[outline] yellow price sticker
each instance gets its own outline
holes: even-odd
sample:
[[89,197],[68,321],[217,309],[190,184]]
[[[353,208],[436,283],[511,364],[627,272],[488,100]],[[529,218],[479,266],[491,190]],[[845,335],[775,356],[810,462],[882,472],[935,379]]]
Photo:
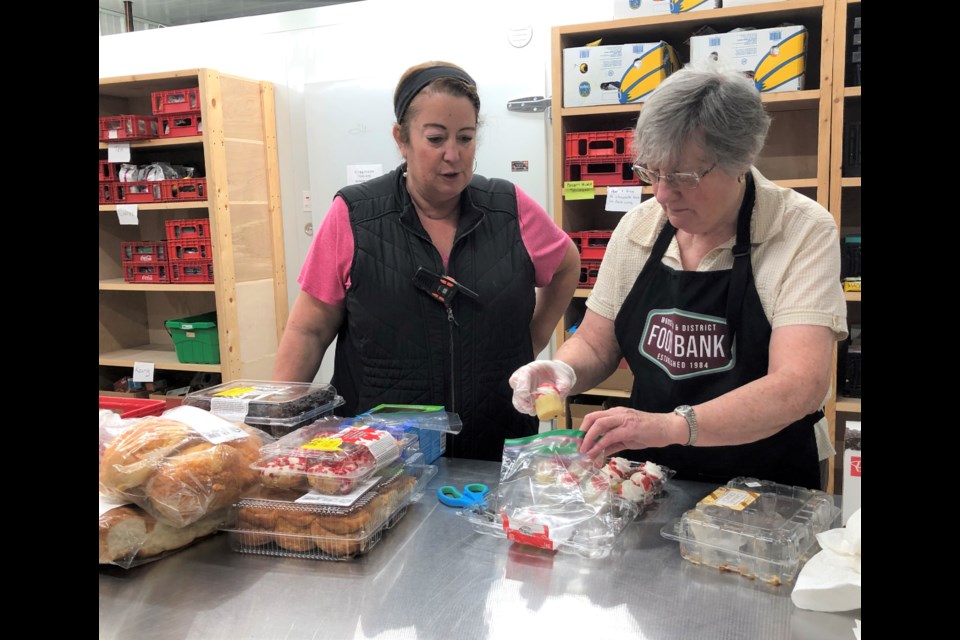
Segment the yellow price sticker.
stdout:
[[341,450],[343,441],[339,438],[323,437],[314,439],[299,448],[318,451],[337,451]]
[[584,200],[595,199],[594,181],[590,180],[588,181],[568,181],[563,183],[563,191],[565,200]]
[[246,395],[257,390],[253,387],[237,387],[231,389],[225,390],[214,394],[215,396],[232,397],[238,397]]
[[720,487],[699,502],[700,505],[712,505],[724,507],[739,511],[744,509],[757,499],[760,494],[755,492],[725,487]]

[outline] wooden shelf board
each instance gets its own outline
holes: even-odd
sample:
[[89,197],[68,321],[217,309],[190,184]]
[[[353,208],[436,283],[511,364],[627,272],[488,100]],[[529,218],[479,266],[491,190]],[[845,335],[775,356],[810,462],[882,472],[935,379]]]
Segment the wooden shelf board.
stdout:
[[[203,140],[203,136],[186,136],[174,138],[162,138],[146,140],[120,140],[110,141],[113,143],[122,143],[126,142],[130,144],[131,148],[156,148],[202,144]],[[108,148],[108,142],[99,142],[99,150],[105,150]]]
[[861,187],[861,177],[851,177],[847,178],[841,178],[841,187]]
[[845,299],[848,301],[857,302],[861,302],[861,292],[845,292]]
[[592,395],[612,397],[629,398],[631,392],[615,389],[594,388],[580,393],[586,395]]
[[[143,203],[137,204],[138,211],[145,210],[174,210],[197,209],[208,209],[209,205],[208,201],[183,201],[181,202],[149,203]],[[106,205],[102,204],[98,206],[100,212],[116,212],[118,205]]]
[[807,109],[815,109],[819,107],[820,94],[819,90],[806,90],[802,91],[765,93],[761,95],[762,102],[764,103],[769,111],[804,110]]
[[212,283],[208,284],[162,284],[140,283],[129,283],[119,278],[99,281],[99,291],[120,291],[179,292],[214,292],[216,285]]
[[129,75],[99,79],[99,95],[108,96],[127,98],[136,97],[149,97],[152,92],[170,89],[196,87],[199,79],[200,69],[188,69],[179,71]]
[[174,345],[164,345],[149,344],[141,346],[100,354],[98,363],[102,366],[109,366],[132,367],[135,362],[153,362],[156,370],[165,370],[192,371],[217,373],[221,372],[221,364],[186,364],[178,362]]
[[671,25],[697,24],[708,22],[738,20],[744,17],[766,16],[775,17],[779,14],[791,14],[798,11],[813,10],[823,7],[823,0],[789,0],[785,1],[735,7],[688,12],[677,14],[659,15],[599,22],[568,26],[558,28],[560,36],[597,32],[615,33],[619,31],[630,31],[643,26],[656,27]]
[[774,183],[781,187],[794,189],[801,188],[814,188],[818,187],[818,180],[814,177],[809,179],[799,179],[777,180],[773,180]]
[[844,97],[861,97],[861,86],[854,86],[852,87],[845,87],[843,93]]
[[837,398],[836,407],[836,411],[840,412],[861,414],[861,398],[851,398],[842,396]]
[[588,298],[593,289],[577,288],[572,296],[575,298]]
[[[818,108],[820,95],[819,90],[799,91],[762,94],[761,99],[770,111],[802,110]],[[606,105],[582,107],[559,107],[560,117],[600,115],[610,115],[634,112],[639,113],[642,108],[642,103]]]

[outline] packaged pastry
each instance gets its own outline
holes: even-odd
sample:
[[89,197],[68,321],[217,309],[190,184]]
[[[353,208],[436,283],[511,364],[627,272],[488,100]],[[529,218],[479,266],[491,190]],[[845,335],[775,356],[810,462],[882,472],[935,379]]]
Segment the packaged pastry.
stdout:
[[175,527],[156,519],[136,505],[119,503],[106,496],[100,496],[99,533],[99,564],[111,564],[127,568],[157,560],[192,543],[196,540],[216,532],[226,520],[228,513],[224,510],[210,514],[185,527]]
[[[373,410],[354,419],[354,423],[388,431],[397,439],[401,446],[401,457],[406,460],[421,451],[426,457],[426,463],[431,463],[446,450],[446,434],[459,434],[462,429],[462,422],[458,414],[444,411],[440,407],[425,405],[380,405]],[[417,411],[418,408],[426,411]]]
[[281,437],[320,418],[331,415],[334,409],[343,404],[343,398],[337,395],[334,387],[328,384],[320,384],[289,382],[272,382],[249,380],[236,380],[231,382],[207,388],[188,394],[184,400],[184,404],[207,410],[230,421],[241,422],[254,426],[276,437]]
[[541,548],[575,553],[591,559],[609,555],[619,534],[641,511],[642,505],[621,497],[613,489],[602,458],[595,459],[578,452],[584,435],[582,431],[554,430],[532,436],[505,440],[499,487],[494,495],[488,497],[486,506],[470,507],[461,512],[474,526],[478,532]]
[[407,505],[422,493],[423,487],[436,472],[434,466],[405,466],[402,472],[377,484],[370,489],[351,496],[333,496],[300,490],[276,489],[261,486],[235,504],[223,529],[229,532],[231,547],[236,552],[324,560],[346,560],[367,552],[380,540],[383,532],[394,525],[405,514]]
[[400,457],[400,445],[390,432],[363,426],[354,426],[350,420],[330,418],[321,420],[298,430],[263,448],[260,457],[252,466],[259,474],[261,484],[269,488],[306,490],[313,489],[320,493],[332,495],[348,494],[375,475],[379,471]]
[[107,445],[100,462],[99,477],[100,492],[133,502],[155,517],[175,527],[182,527],[197,521],[207,514],[226,508],[257,482],[257,473],[249,467],[257,458],[267,436],[258,430],[243,424],[234,424],[194,407],[177,407],[158,417],[146,418],[122,433]]
[[818,551],[817,534],[839,526],[840,511],[833,496],[824,492],[739,476],[713,491],[698,502],[694,508],[684,513],[680,519],[663,527],[660,533],[666,538],[680,542],[680,555],[691,562],[717,568],[776,585],[793,582],[803,563]]

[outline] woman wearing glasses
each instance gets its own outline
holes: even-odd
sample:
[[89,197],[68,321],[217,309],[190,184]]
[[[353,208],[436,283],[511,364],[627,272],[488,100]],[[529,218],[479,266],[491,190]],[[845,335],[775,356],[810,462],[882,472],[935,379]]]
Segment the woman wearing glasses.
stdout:
[[532,389],[551,382],[563,396],[591,389],[611,374],[623,356],[636,377],[628,406],[593,413],[584,418],[584,452],[611,454],[628,449],[627,458],[659,462],[677,470],[678,477],[718,483],[742,475],[807,487],[821,487],[819,459],[831,453],[821,408],[830,386],[834,342],[846,336],[846,307],[840,284],[840,258],[837,228],[831,215],[815,201],[769,182],[753,165],[763,146],[770,120],[751,81],[738,72],[689,67],[667,78],[643,106],[634,137],[635,171],[655,195],[625,215],[612,235],[580,328],[558,351],[555,360],[532,362],[513,373],[514,406],[524,414],[533,412]]

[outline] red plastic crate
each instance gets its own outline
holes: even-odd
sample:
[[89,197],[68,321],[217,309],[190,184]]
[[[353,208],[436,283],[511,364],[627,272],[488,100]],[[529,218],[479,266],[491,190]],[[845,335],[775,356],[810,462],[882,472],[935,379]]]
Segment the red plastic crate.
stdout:
[[602,260],[607,246],[611,237],[612,231],[584,231],[582,232],[573,232],[569,233],[580,252],[581,260]]
[[592,180],[595,186],[640,186],[640,182],[632,170],[632,161],[627,159],[612,161],[606,161],[602,158],[597,158],[580,160],[567,158],[565,162],[565,181],[581,181]]
[[186,239],[211,239],[210,224],[209,218],[197,219],[171,220],[165,222],[167,241]]
[[633,135],[633,129],[628,130],[581,132],[570,133],[566,134],[566,152],[565,157],[569,159],[607,157],[624,157],[625,162],[630,160]]
[[99,160],[99,182],[111,182],[117,180],[117,163],[113,163],[103,160]]
[[169,181],[137,181],[133,182],[119,182],[113,183],[115,195],[115,199],[117,203],[152,203],[163,202],[167,200],[165,196],[167,191],[164,187],[164,183]]
[[173,201],[192,200],[206,200],[206,178],[193,178],[195,179],[163,180],[164,191],[164,199]]
[[173,116],[160,116],[158,128],[160,137],[165,138],[170,138],[201,135],[202,131],[202,120],[199,113],[192,113],[190,114],[181,114]]
[[113,411],[125,419],[149,416],[160,416],[166,409],[166,400],[139,398],[124,398],[99,396],[99,408]]
[[214,283],[213,264],[213,260],[182,260],[173,262],[170,265],[171,281],[177,283]]
[[151,96],[152,108],[153,114],[158,115],[199,112],[201,108],[199,101],[199,88],[190,88],[152,92]]
[[600,266],[601,261],[597,260],[581,260],[580,277],[579,276],[578,288],[592,288],[596,281]]
[[133,115],[119,115],[115,116],[99,117],[99,140],[104,141],[115,141],[158,138],[158,125],[157,118],[153,116]]
[[202,240],[187,240],[182,239],[168,241],[169,257],[171,262],[205,260],[212,260],[212,248],[210,239]]
[[138,283],[169,283],[169,268],[167,262],[159,263],[142,263],[132,262],[123,264],[124,278],[125,282]]
[[123,263],[167,263],[167,245],[166,241],[154,242],[140,241],[138,242],[121,242],[121,257]]
[[116,182],[99,182],[99,204],[114,204],[116,201]]

